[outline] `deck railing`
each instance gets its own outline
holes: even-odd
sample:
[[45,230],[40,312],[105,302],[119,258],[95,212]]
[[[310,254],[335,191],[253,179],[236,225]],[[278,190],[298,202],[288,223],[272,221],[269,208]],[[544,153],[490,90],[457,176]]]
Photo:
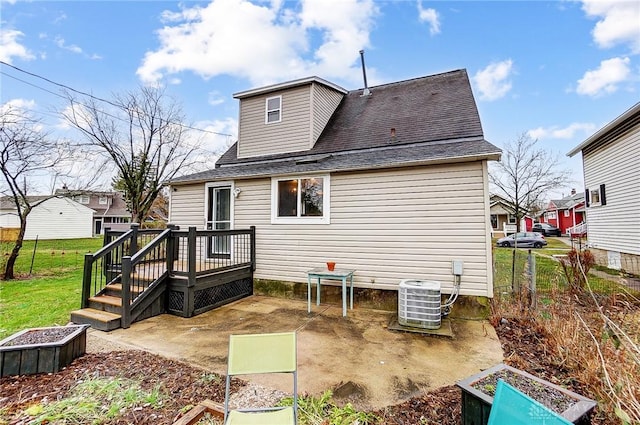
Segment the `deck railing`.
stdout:
[[180,276],[197,276],[211,273],[211,272],[250,265],[255,266],[255,227],[245,230],[197,230],[192,227],[187,231],[174,231],[174,253],[173,274]]
[[136,305],[140,304],[153,288],[161,283],[171,270],[170,265],[172,261],[171,237],[172,229],[168,227],[133,255],[122,257],[122,273],[121,277],[122,293],[122,326],[126,328],[131,324],[133,311]]
[[571,227],[567,228],[567,233],[572,237],[585,235],[587,232],[587,222],[583,222]]
[[127,328],[137,313],[132,313],[150,292],[170,275],[187,277],[188,286],[194,286],[198,277],[241,268],[248,268],[255,271],[255,227],[242,230],[197,230],[194,226],[183,232],[174,226],[170,226],[165,230],[139,230],[138,225],[134,223],[128,232],[105,230],[105,246],[94,254],[85,254],[82,296],[82,308],[89,307],[89,298],[104,293],[108,284],[122,283],[122,325]]
[[89,298],[98,294],[105,289],[108,284],[116,282],[120,278],[122,261],[122,257],[133,250],[136,244],[138,226],[132,226],[131,230],[124,232],[120,232],[118,239],[107,239],[107,232],[105,232],[105,242],[103,247],[94,254],[89,253],[85,254],[84,263],[82,295],[82,308],[88,307],[89,302]]

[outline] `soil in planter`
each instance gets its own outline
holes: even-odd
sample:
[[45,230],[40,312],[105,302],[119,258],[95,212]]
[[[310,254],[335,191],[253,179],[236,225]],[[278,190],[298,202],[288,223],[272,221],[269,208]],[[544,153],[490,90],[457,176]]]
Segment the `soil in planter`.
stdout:
[[31,345],[53,343],[60,341],[74,332],[78,330],[78,327],[53,327],[51,328],[30,330],[2,344],[2,346],[14,346]]
[[494,396],[497,385],[499,379],[501,379],[535,400],[557,413],[560,414],[576,403],[576,400],[557,390],[549,387],[539,382],[513,372],[509,370],[500,370],[473,383],[472,387],[477,390],[492,397]]

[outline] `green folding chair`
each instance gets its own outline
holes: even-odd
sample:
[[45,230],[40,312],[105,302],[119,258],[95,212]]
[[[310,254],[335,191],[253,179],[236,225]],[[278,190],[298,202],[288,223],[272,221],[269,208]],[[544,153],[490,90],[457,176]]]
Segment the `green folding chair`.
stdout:
[[537,424],[544,425],[571,425],[572,423],[555,412],[503,381],[499,379],[496,389],[487,425],[533,425]]
[[[230,335],[224,409],[225,417],[224,421],[225,425],[288,425],[297,423],[297,375],[296,336],[295,332],[281,333],[236,335]],[[245,408],[229,409],[230,387],[231,377],[241,375],[271,374],[269,373],[291,373],[293,377],[293,405],[285,407]]]

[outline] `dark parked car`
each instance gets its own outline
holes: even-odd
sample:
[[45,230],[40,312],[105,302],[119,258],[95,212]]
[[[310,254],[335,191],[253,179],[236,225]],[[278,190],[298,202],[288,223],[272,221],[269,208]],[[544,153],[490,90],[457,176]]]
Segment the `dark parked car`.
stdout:
[[561,236],[561,230],[555,226],[545,223],[534,223],[531,231],[540,233],[545,236]]
[[531,232],[519,232],[503,238],[497,239],[497,245],[503,247],[514,247],[516,244],[516,237],[517,239],[517,247],[529,247],[540,248],[547,245],[547,241],[543,238],[545,237],[539,233]]

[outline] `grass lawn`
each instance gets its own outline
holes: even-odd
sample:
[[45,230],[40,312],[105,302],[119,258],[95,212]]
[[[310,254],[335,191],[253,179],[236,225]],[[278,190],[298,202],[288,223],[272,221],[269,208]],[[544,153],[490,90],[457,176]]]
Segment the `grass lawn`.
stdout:
[[[80,308],[83,264],[84,253],[97,251],[102,245],[102,238],[93,238],[89,239],[57,240],[39,241],[34,255],[35,241],[25,241],[15,266],[16,280],[0,281],[0,339],[27,328],[67,324],[70,317],[70,311]],[[3,243],[1,247],[2,251],[2,268],[13,245]]]
[[[562,266],[553,256],[566,254],[571,250],[570,246],[555,238],[547,238],[548,245],[542,249],[526,248],[515,249],[516,264],[515,269],[515,276],[523,286],[527,284],[525,273],[528,253],[529,249],[536,255],[536,289],[540,292],[547,292],[554,288],[564,289],[568,284]],[[494,259],[494,286],[499,292],[505,288],[511,289],[513,272],[512,265],[514,254],[514,248],[495,247],[495,240],[493,251]],[[603,293],[610,293],[619,288],[618,282],[589,274],[589,283],[594,290]]]

